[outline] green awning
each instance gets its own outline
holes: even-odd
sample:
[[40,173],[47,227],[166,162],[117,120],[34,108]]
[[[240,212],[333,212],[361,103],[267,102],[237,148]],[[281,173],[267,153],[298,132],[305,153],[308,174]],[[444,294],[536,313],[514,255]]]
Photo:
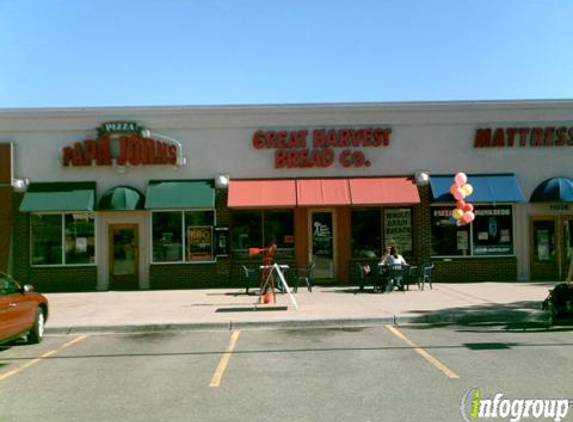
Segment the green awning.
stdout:
[[103,194],[99,201],[98,206],[99,211],[100,210],[127,211],[143,209],[144,199],[143,195],[137,189],[127,186],[117,186],[110,189]]
[[201,208],[215,208],[215,192],[213,180],[199,180],[187,181],[181,180],[179,181],[151,181],[147,189],[145,209],[178,209]]
[[31,183],[26,192],[20,207],[20,212],[59,212],[82,211],[94,211],[95,199],[96,182],[56,182],[54,183]]

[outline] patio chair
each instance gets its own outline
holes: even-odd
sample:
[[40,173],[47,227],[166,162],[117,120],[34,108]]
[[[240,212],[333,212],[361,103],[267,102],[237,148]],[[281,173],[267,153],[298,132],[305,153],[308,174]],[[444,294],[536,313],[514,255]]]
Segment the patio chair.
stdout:
[[294,284],[293,290],[296,293],[298,290],[299,281],[304,280],[305,283],[309,292],[312,292],[312,272],[315,267],[315,263],[310,263],[305,267],[297,269],[297,273]]
[[419,284],[419,267],[417,266],[408,265],[405,267],[404,274],[404,286],[406,290],[409,290],[410,284],[415,284],[413,283]]
[[364,291],[364,289],[365,285],[369,283],[372,278],[372,270],[368,272],[365,268],[365,264],[361,262],[356,262],[355,265],[356,271],[358,275],[360,284],[359,283],[359,287],[358,291]]
[[386,287],[386,292],[392,291],[395,286],[399,287],[400,291],[404,291],[404,278],[405,272],[408,267],[401,264],[390,264],[388,267],[388,278],[389,280]]
[[249,290],[250,286],[254,279],[255,282],[259,282],[258,277],[258,272],[257,270],[253,268],[249,268],[245,265],[241,265],[244,273],[246,292],[247,296],[249,294]]
[[426,260],[421,263],[420,266],[418,285],[419,289],[423,291],[426,281],[432,290],[432,271],[435,265],[430,261]]

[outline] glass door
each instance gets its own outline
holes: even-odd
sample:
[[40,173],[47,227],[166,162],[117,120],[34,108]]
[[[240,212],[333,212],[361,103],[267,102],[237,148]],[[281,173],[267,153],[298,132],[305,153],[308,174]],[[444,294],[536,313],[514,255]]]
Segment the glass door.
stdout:
[[530,242],[531,248],[531,278],[537,280],[556,280],[559,274],[558,259],[556,252],[556,217],[536,217],[531,219],[531,238]]
[[566,279],[570,270],[571,261],[573,253],[573,216],[544,216],[531,218],[531,237],[530,241],[531,249],[530,257],[531,269],[531,279],[536,280],[560,281]]
[[310,211],[311,249],[310,254],[312,262],[316,265],[313,271],[313,278],[320,279],[333,279],[335,275],[334,225],[334,213],[331,211]]
[[138,241],[138,226],[134,224],[122,224],[118,225],[109,225],[109,283],[110,289],[119,290],[135,290],[139,288],[139,277],[138,270],[139,266]]
[[560,246],[561,250],[560,254],[561,258],[561,275],[560,280],[564,280],[568,278],[569,271],[573,271],[573,268],[571,268],[571,263],[573,251],[573,217],[569,216],[565,216],[560,218],[562,230],[561,231],[562,236],[561,237]]

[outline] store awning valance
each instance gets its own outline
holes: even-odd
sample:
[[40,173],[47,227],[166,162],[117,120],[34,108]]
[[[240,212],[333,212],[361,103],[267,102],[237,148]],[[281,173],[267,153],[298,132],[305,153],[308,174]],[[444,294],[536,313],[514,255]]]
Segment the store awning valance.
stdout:
[[347,205],[351,205],[350,188],[347,179],[301,179],[296,181],[297,193],[297,204],[300,206],[324,206]]
[[564,202],[566,203],[573,202],[573,181],[571,178],[563,177],[556,177],[547,180],[538,185],[531,195],[530,202]]
[[147,189],[145,204],[145,209],[179,209],[202,208],[215,208],[215,192],[213,180],[198,180],[188,181],[180,180],[178,181],[151,181]]
[[85,211],[94,211],[95,199],[96,182],[55,182],[53,183],[31,183],[26,192],[20,207],[20,212],[62,212]]
[[420,199],[417,187],[412,178],[403,177],[380,177],[378,178],[357,178],[349,179],[351,201],[353,205],[374,205],[397,204],[415,204],[420,202]]
[[228,189],[228,206],[233,208],[284,207],[294,207],[296,204],[296,188],[294,179],[270,180],[236,180],[230,179]]
[[136,189],[128,186],[117,186],[106,191],[100,199],[98,205],[98,210],[103,210],[126,211],[143,209],[143,207],[145,200],[144,196]]
[[[472,195],[468,197],[468,201],[472,203],[523,202],[524,198],[520,187],[514,174],[480,174],[478,175],[468,175],[468,183],[472,185],[473,189]],[[450,192],[450,188],[454,182],[454,175],[448,175],[430,176],[430,185],[434,202],[456,202]]]

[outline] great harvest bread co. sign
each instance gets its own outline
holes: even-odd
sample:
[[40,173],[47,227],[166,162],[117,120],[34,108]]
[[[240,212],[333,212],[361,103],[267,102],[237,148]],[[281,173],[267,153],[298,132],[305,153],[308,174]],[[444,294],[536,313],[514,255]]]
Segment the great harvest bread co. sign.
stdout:
[[389,147],[392,129],[371,127],[358,129],[315,129],[311,131],[307,130],[283,131],[269,131],[257,130],[252,137],[252,144],[257,150],[275,149],[275,168],[323,168],[330,167],[336,161],[343,167],[368,167],[372,164],[367,157],[366,150],[372,148]]
[[168,165],[182,166],[187,162],[182,155],[181,145],[178,141],[156,134],[152,136],[148,130],[133,122],[118,121],[105,123],[96,129],[97,136],[93,139],[86,139],[61,149],[61,165],[66,166],[111,166]]

